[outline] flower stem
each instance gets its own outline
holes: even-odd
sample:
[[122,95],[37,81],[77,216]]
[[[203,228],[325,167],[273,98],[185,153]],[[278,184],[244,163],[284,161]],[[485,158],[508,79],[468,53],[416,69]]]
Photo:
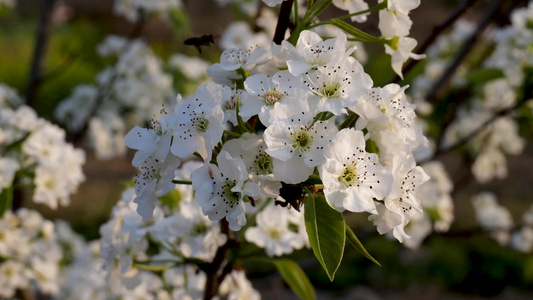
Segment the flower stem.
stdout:
[[226,130],[224,130],[224,134],[238,138],[241,137],[241,134],[239,133]]
[[175,184],[177,184],[192,185],[192,181],[182,180],[173,180],[171,181]]
[[164,265],[166,266],[155,266],[140,264],[133,264],[133,267],[136,268],[149,271],[156,271],[154,272],[160,271],[164,271],[172,267],[173,266]]
[[297,27],[299,22],[298,7],[298,0],[295,0],[294,3],[294,23],[295,27]]
[[344,122],[340,125],[339,130],[353,126],[358,116],[358,115],[354,113],[350,113],[349,115]]

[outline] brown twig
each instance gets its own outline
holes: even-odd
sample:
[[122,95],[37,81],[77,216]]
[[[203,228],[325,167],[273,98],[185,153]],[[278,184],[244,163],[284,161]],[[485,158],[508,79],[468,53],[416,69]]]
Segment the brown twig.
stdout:
[[464,43],[452,62],[447,68],[439,79],[429,90],[430,92],[427,96],[426,100],[430,103],[435,103],[438,99],[438,95],[441,89],[446,86],[450,79],[455,73],[458,68],[463,62],[464,60],[476,45],[476,43],[496,15],[497,15],[500,2],[499,0],[492,0],[487,9],[483,18],[476,29]]
[[[443,32],[452,25],[465,13],[479,0],[464,0],[462,4],[455,9],[444,21],[433,28],[431,33],[429,37],[416,49],[415,53],[423,54],[435,41],[440,35]],[[416,66],[421,60],[416,60],[410,59],[409,63],[403,68],[403,73],[406,74]],[[396,75],[392,82],[396,83],[401,80],[400,76]]]
[[290,20],[290,16],[294,0],[287,0],[282,2],[278,19],[273,40],[273,42],[279,45],[280,45],[283,40],[284,40],[286,31],[289,26]]
[[28,287],[20,289],[18,289],[16,291],[16,297],[24,300],[36,300],[37,298],[37,297],[33,291]]
[[[478,39],[491,22],[497,23],[508,19],[510,12],[515,6],[524,4],[524,0],[504,1],[492,0],[482,20],[479,24],[475,31],[465,42],[452,63],[445,71],[442,77],[431,88],[426,100],[431,103],[438,102],[438,96],[439,90],[443,88],[454,74],[463,61],[473,48]],[[496,112],[494,116],[488,120],[466,137],[453,146],[443,149],[441,146],[444,136],[446,130],[455,119],[457,112],[458,104],[468,97],[469,88],[465,89],[450,100],[444,104],[448,106],[454,106],[452,114],[446,119],[441,128],[441,132],[437,137],[436,151],[432,157],[421,162],[425,162],[443,154],[453,151],[463,146],[483,130],[483,128],[489,125],[501,116],[508,114],[527,101],[527,95],[531,93],[530,87],[526,86],[524,93],[524,98],[513,107]],[[479,59],[478,66],[483,61]],[[491,52],[485,52],[486,55]]]
[[35,43],[33,58],[31,64],[30,72],[26,94],[26,105],[34,108],[35,105],[37,93],[42,82],[42,75],[44,64],[44,60],[47,51],[51,27],[52,24],[51,19],[56,0],[42,0],[41,13],[36,38],[36,45]]
[[498,111],[489,119],[484,122],[469,134],[452,145],[446,148],[437,148],[434,154],[429,158],[419,162],[421,164],[434,159],[446,153],[449,153],[458,149],[464,146],[479,134],[491,124],[499,118],[507,115],[519,108],[523,105],[529,100],[533,97],[533,84],[528,84],[524,90],[523,98],[518,101],[511,107],[503,109]]
[[[239,245],[233,236],[232,232],[229,228],[229,224],[226,219],[220,220],[221,230],[222,233],[226,234],[227,238],[226,243],[218,248],[214,258],[212,262],[203,264],[198,267],[207,274],[207,278],[205,286],[205,290],[204,299],[208,300],[213,298],[218,292],[219,286],[223,279],[222,275],[227,275],[232,270],[226,268],[228,264],[224,267],[222,266],[226,260],[227,255],[230,249],[237,248]],[[222,274],[218,275],[222,268]]]

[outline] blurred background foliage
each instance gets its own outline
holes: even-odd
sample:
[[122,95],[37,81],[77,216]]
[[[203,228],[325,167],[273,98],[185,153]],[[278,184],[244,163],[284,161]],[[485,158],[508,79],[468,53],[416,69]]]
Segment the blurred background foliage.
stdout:
[[[299,261],[323,298],[335,298],[348,293],[355,286],[366,287],[363,291],[359,290],[349,299],[449,299],[487,296],[505,299],[532,299],[533,295],[533,257],[502,247],[483,233],[475,221],[469,197],[482,190],[489,190],[496,193],[501,204],[509,208],[516,220],[530,204],[533,197],[531,181],[533,173],[533,149],[530,144],[521,157],[509,157],[509,178],[482,185],[469,180],[457,187],[454,197],[456,219],[450,232],[443,234],[435,233],[426,240],[420,249],[413,251],[405,248],[398,242],[379,236],[363,214],[351,214],[348,221],[356,231],[368,250],[384,267],[379,267],[350,249],[346,253],[335,280],[330,282],[310,251],[298,251],[291,256]],[[62,2],[63,10],[56,12],[45,62],[45,79],[38,95],[36,109],[41,116],[51,120],[54,107],[70,94],[73,87],[82,83],[94,83],[95,75],[111,62],[96,54],[96,46],[109,34],[128,35],[133,25],[121,18],[112,15],[112,1],[104,0],[92,1],[70,0]],[[70,206],[54,211],[32,203],[23,204],[38,209],[47,217],[65,219],[73,224],[74,229],[89,239],[99,238],[98,227],[108,219],[112,207],[117,201],[124,186],[121,182],[131,180],[136,170],[130,165],[131,157],[109,161],[98,161],[88,152],[88,160],[84,168],[87,178]],[[221,8],[211,1],[185,1],[185,10],[174,11],[169,23],[155,18],[149,20],[140,36],[150,44],[154,52],[166,60],[172,54],[178,52],[193,56],[199,56],[197,49],[183,45],[183,40],[191,36],[210,33],[219,38],[232,19],[243,15],[230,7]],[[40,1],[22,0],[16,10],[0,11],[0,81],[17,89],[21,95],[25,92],[36,33]],[[445,18],[459,1],[448,0],[444,1],[424,1],[412,16],[414,23],[412,34],[420,42],[431,34],[430,30]],[[369,45],[366,49],[370,57],[364,69],[373,77],[376,86],[383,86],[394,78],[389,57],[383,54],[382,45]],[[266,299],[277,295],[264,280],[276,275],[272,266],[253,262],[244,264]],[[461,156],[449,155],[443,158],[452,178],[464,173],[457,161]],[[533,117],[520,119],[521,134],[529,140],[533,139]],[[212,62],[218,61],[220,51],[212,46],[204,49],[200,57]],[[401,83],[408,83],[423,68],[420,63]],[[376,19],[361,25],[362,30],[376,31]],[[475,21],[483,5],[467,14],[467,18]],[[177,90],[183,90],[180,74],[174,73]],[[339,11],[332,9],[325,14],[338,15]],[[446,107],[442,107],[441,113],[445,115]],[[530,115],[532,110],[524,109]]]

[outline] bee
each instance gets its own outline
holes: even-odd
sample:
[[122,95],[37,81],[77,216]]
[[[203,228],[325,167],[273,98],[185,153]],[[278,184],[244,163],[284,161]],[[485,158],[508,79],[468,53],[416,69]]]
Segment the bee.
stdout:
[[298,211],[300,211],[300,207],[303,201],[304,195],[303,191],[301,186],[297,185],[287,184],[282,181],[282,187],[280,190],[280,196],[286,201],[275,200],[275,204],[283,207],[287,207],[289,205]]
[[211,34],[206,34],[204,35],[187,38],[184,42],[185,45],[195,46],[198,50],[200,54],[202,53],[201,48],[202,47],[206,47],[214,43],[215,36]]

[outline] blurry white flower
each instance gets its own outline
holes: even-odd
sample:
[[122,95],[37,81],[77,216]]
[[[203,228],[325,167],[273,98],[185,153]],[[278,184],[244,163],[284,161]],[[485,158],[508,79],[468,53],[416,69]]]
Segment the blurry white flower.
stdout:
[[262,248],[264,248],[268,256],[279,256],[292,253],[295,249],[299,249],[303,247],[306,241],[296,232],[289,230],[289,209],[276,205],[272,201],[266,208],[257,214],[256,218],[257,222],[257,226],[251,227],[246,230],[245,235],[246,240],[253,243]]

